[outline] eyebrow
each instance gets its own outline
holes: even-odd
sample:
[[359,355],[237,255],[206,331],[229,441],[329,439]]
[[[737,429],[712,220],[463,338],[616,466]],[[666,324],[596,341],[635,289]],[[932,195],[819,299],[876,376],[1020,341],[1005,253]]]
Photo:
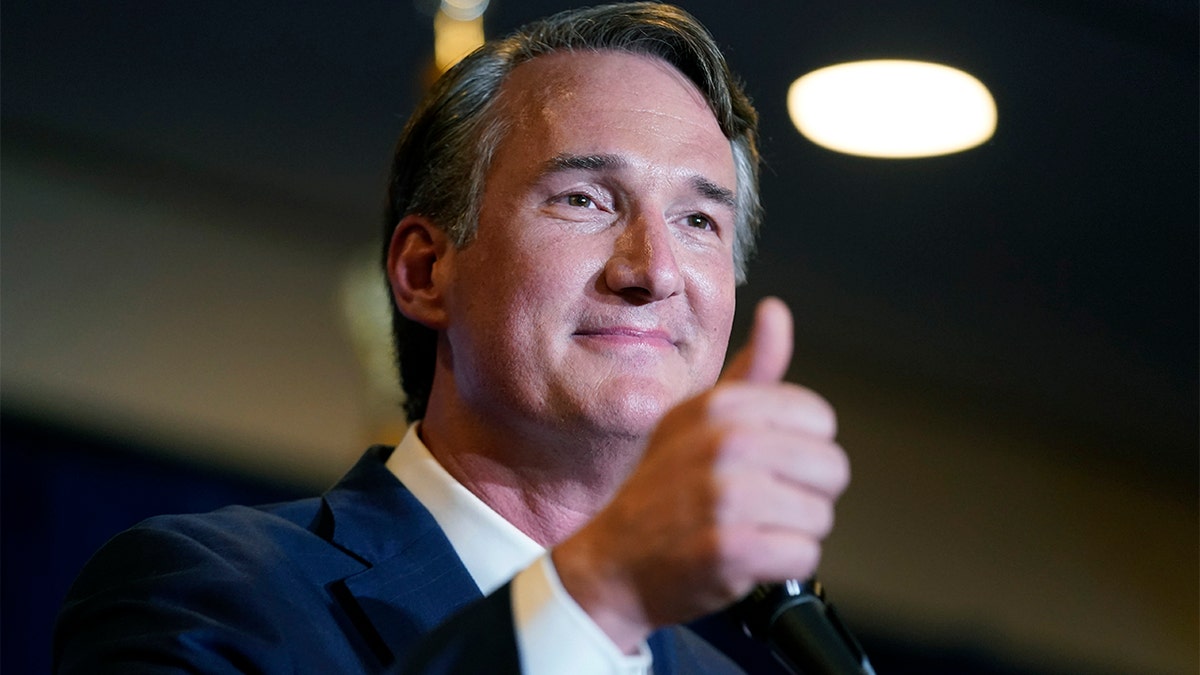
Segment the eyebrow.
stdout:
[[608,154],[586,155],[577,155],[564,153],[556,156],[545,163],[542,173],[547,174],[563,171],[581,170],[586,171],[600,171],[610,169],[624,168],[628,163],[620,156]]
[[[583,171],[594,172],[624,168],[629,164],[624,158],[611,154],[579,155],[564,153],[556,156],[545,162],[541,172],[543,176],[566,171]],[[721,186],[699,175],[691,176],[691,186],[695,192],[706,198],[731,208],[736,208],[735,193],[731,190]]]
[[692,177],[692,186],[698,193],[709,199],[731,208],[736,208],[735,196],[734,192],[699,176]]

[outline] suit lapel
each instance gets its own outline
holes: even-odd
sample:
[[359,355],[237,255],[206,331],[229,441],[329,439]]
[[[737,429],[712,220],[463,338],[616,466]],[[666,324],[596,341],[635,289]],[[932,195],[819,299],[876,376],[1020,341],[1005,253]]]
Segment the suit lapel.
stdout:
[[440,624],[459,608],[482,597],[473,580],[432,516],[386,468],[385,462],[392,448],[377,446],[370,449],[349,473],[324,496],[332,521],[331,541],[367,565],[366,569],[343,579],[344,587],[393,658],[408,653],[414,641]]

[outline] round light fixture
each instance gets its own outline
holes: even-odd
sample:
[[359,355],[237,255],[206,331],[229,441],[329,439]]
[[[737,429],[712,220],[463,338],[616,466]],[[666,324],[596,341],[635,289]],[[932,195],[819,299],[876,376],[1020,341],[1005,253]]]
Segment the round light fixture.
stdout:
[[997,117],[995,102],[986,87],[970,74],[944,65],[920,61],[876,60],[845,63],[816,70],[796,80],[789,89],[787,103],[791,119],[800,132],[818,145],[840,152],[868,157],[907,158],[941,155],[960,151],[982,144],[994,134]]

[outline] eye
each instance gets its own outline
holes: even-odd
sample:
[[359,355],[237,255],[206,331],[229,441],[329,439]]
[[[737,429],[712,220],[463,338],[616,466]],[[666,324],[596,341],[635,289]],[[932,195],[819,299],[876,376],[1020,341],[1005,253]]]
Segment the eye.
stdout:
[[569,206],[583,208],[589,208],[595,206],[595,204],[592,198],[585,194],[575,193],[566,196],[565,201]]
[[695,213],[685,217],[686,224],[690,227],[707,230],[711,230],[715,229],[712,221],[709,217],[699,213]]

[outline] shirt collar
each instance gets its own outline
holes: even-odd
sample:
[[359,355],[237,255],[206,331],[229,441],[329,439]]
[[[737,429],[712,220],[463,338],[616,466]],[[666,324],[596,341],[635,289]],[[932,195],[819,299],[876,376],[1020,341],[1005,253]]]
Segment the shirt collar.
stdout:
[[489,594],[501,586],[545,552],[544,548],[501,516],[454,478],[438,463],[418,435],[419,421],[410,425],[404,437],[385,465],[430,512],[448,539],[482,593]]

